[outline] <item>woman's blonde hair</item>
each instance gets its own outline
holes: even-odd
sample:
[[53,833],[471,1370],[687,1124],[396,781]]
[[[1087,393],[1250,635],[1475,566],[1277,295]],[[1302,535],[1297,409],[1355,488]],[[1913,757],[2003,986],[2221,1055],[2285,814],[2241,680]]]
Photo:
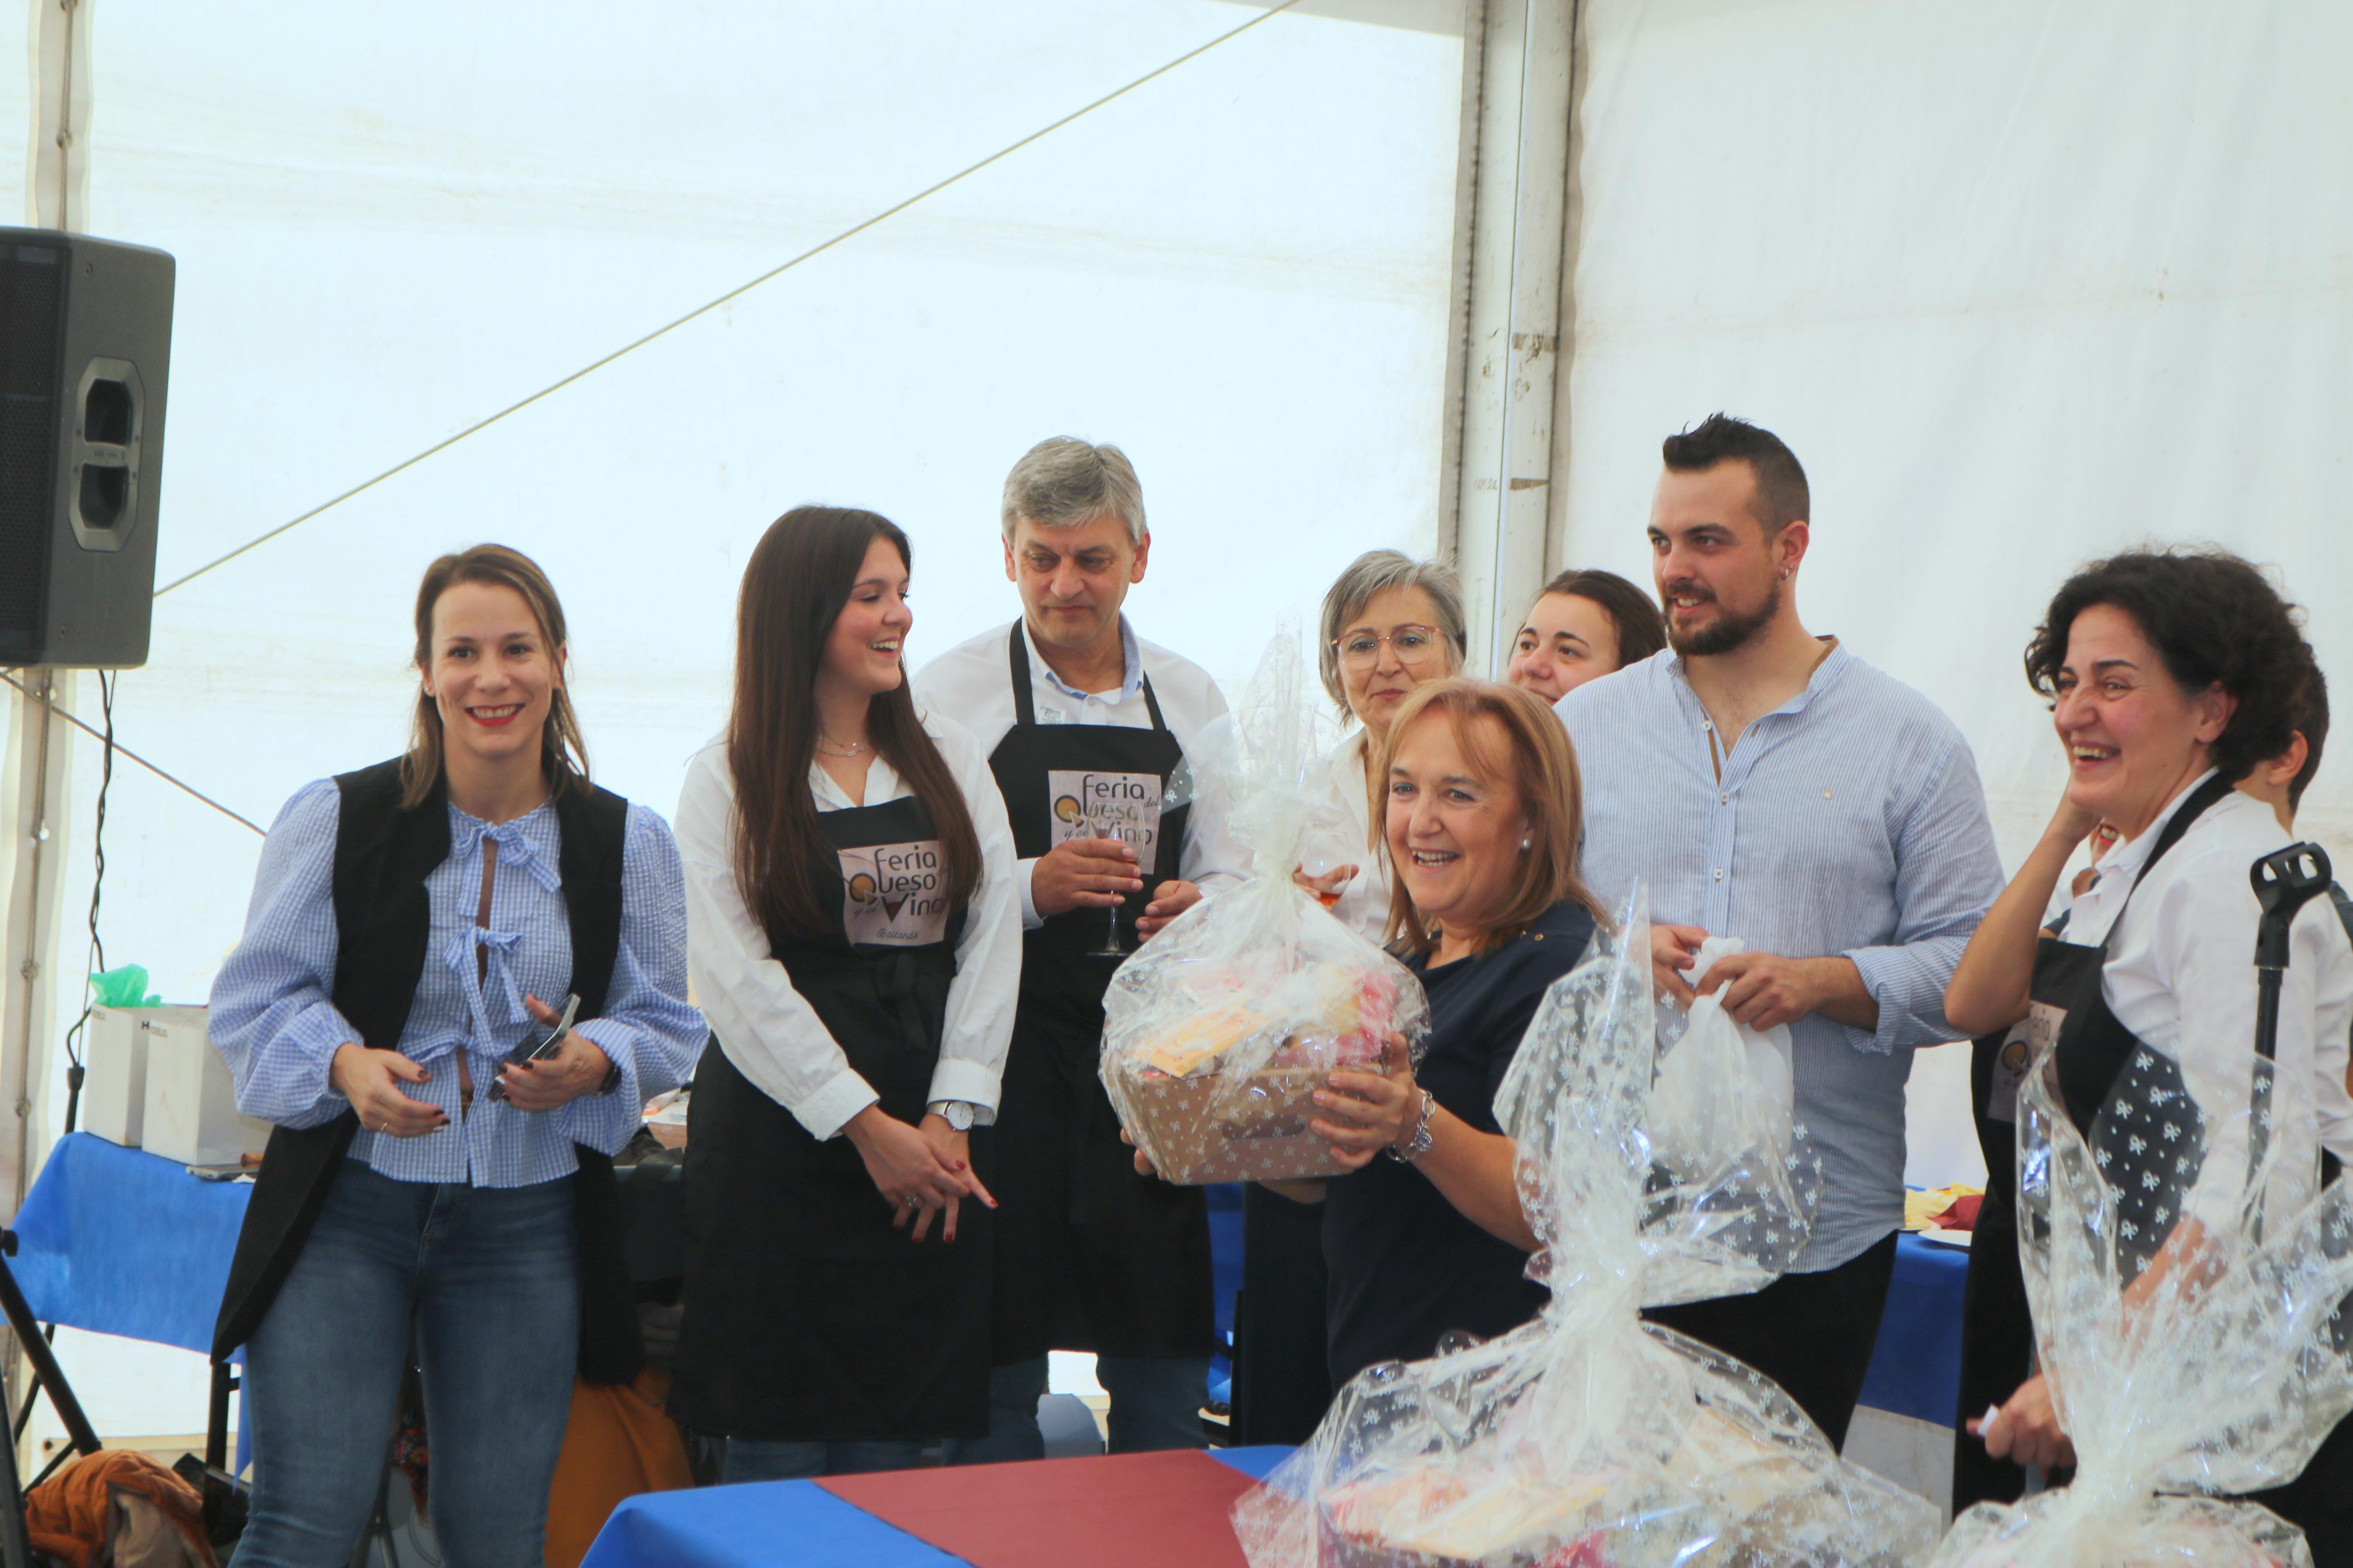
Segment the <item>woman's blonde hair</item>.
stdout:
[[[1487,681],[1451,677],[1411,689],[1391,722],[1376,775],[1382,783],[1375,805],[1382,854],[1390,855],[1386,826],[1386,783],[1402,739],[1418,721],[1436,711],[1445,715],[1461,752],[1483,780],[1509,785],[1518,796],[1527,838],[1505,903],[1482,934],[1482,952],[1515,938],[1546,910],[1562,902],[1575,902],[1601,922],[1603,911],[1579,875],[1582,779],[1566,728],[1540,699],[1523,689]],[[1391,856],[1392,892],[1387,936],[1423,956],[1434,949],[1436,937],[1415,910]]]
[[[428,566],[420,584],[415,612],[415,662],[420,673],[431,668],[434,610],[442,595],[462,583],[508,587],[520,595],[533,615],[552,666],[561,678],[567,637],[562,607],[550,581],[535,562],[510,547],[486,542],[438,559]],[[427,800],[444,768],[444,728],[435,698],[420,687],[413,720],[410,747],[401,761],[402,806],[412,809]],[[560,679],[552,689],[549,712],[543,728],[542,767],[553,798],[574,781],[587,779],[586,748],[565,686]]]

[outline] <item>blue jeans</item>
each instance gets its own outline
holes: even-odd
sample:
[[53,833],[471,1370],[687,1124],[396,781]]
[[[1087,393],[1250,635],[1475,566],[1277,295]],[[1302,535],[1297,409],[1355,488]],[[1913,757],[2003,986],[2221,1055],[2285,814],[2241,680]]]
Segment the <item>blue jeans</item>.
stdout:
[[806,1479],[824,1475],[838,1475],[917,1468],[922,1462],[922,1444],[916,1441],[774,1441],[732,1439],[726,1441],[721,1476],[721,1484]]
[[[1205,1447],[1198,1411],[1206,1397],[1208,1357],[1125,1357],[1098,1356],[1095,1377],[1110,1398],[1107,1451],[1116,1453]],[[978,1464],[1043,1458],[1044,1442],[1036,1410],[1049,1385],[1048,1358],[1040,1358],[993,1367],[990,1383],[990,1426],[986,1437],[948,1442],[943,1452],[948,1464]]]
[[430,1519],[448,1568],[540,1568],[550,1487],[568,1416],[578,1345],[578,1293],[573,1193],[570,1178],[511,1190],[393,1181],[357,1161],[346,1161],[296,1264],[248,1348],[243,1414],[252,1431],[256,1489],[233,1568],[343,1568],[365,1526],[385,1469],[398,1391],[415,1333],[430,1438]]

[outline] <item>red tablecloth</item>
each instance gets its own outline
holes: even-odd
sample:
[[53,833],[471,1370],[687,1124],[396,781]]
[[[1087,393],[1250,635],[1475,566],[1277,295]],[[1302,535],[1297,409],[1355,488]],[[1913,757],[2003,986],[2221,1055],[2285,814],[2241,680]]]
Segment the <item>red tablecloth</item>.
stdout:
[[817,1484],[843,1500],[976,1568],[1101,1568],[1101,1564],[1136,1561],[1137,1542],[1149,1542],[1155,1568],[1245,1568],[1227,1517],[1235,1500],[1253,1484],[1252,1478],[1198,1451],[1179,1450],[1081,1459],[825,1478]]

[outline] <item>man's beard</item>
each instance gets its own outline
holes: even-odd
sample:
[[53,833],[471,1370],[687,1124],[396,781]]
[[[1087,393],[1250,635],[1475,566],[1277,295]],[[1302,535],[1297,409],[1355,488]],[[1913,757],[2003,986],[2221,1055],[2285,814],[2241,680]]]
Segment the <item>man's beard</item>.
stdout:
[[1662,606],[1666,612],[1669,645],[1680,658],[1715,657],[1729,654],[1742,647],[1757,636],[1778,613],[1781,597],[1780,581],[1770,581],[1764,602],[1754,611],[1744,616],[1721,607],[1718,620],[1689,631],[1677,630],[1671,602]]

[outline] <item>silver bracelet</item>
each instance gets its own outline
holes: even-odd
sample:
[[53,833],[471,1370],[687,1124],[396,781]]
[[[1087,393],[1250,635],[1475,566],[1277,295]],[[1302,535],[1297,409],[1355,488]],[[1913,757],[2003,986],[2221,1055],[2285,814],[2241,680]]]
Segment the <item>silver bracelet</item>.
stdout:
[[1392,1143],[1383,1151],[1392,1159],[1409,1165],[1429,1151],[1435,1141],[1431,1124],[1436,1106],[1434,1096],[1424,1088],[1421,1092],[1421,1107],[1419,1118],[1412,1137],[1404,1150],[1400,1151]]

